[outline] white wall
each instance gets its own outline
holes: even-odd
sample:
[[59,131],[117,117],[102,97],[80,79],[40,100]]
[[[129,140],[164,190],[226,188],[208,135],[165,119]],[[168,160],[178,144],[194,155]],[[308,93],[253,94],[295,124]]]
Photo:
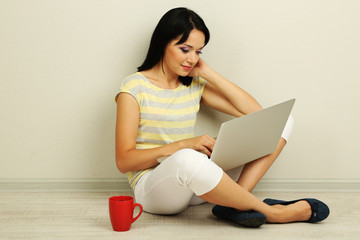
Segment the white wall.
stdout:
[[[360,150],[358,146],[360,135],[359,121],[360,57],[360,2],[355,0],[296,0],[251,1],[237,0],[214,2],[204,0],[178,1],[160,0],[154,1],[66,0],[62,1],[38,0],[25,1],[15,0],[0,0],[0,175],[1,179],[42,179],[125,178],[115,168],[114,153],[115,104],[113,99],[124,77],[134,72],[143,61],[152,31],[161,16],[169,9],[179,6],[186,6],[201,14],[211,32],[211,39],[203,54],[204,59],[218,71],[251,93],[265,107],[294,97],[298,100],[292,112],[297,122],[290,142],[278,161],[267,175],[267,179],[360,179],[359,162]],[[215,134],[219,123],[227,118],[206,108],[200,113],[197,132]]]

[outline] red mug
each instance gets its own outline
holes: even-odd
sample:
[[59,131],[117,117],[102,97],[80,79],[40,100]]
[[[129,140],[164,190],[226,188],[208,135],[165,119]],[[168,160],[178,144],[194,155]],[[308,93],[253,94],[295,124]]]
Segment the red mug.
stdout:
[[[109,198],[109,210],[111,223],[114,231],[128,231],[130,228],[132,223],[136,221],[140,216],[143,210],[142,205],[138,203],[134,203],[134,198],[130,196],[114,196]],[[136,206],[140,207],[140,211],[138,214],[134,219],[133,214],[133,212]]]

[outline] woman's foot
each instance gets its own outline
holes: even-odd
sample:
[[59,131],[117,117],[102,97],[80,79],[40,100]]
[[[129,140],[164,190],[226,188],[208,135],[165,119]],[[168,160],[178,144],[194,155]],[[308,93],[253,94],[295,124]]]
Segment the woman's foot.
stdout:
[[241,212],[232,208],[218,205],[215,205],[212,210],[213,214],[218,218],[233,222],[239,225],[241,225],[247,227],[255,228],[259,227],[264,224],[267,220],[267,219],[265,215],[259,212],[253,211],[245,211]]
[[313,223],[317,222],[322,221],[327,218],[330,212],[328,206],[324,203],[316,199],[308,198],[306,199],[302,199],[291,201],[285,201],[273,199],[265,199],[264,202],[273,207],[277,209],[277,213],[274,219],[272,216],[268,216],[268,222],[278,223],[295,222],[306,222]]

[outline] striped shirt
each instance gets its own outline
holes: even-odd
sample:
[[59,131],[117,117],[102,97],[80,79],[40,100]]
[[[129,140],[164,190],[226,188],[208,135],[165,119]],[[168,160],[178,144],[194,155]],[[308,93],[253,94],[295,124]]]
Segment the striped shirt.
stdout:
[[[195,77],[189,87],[181,84],[175,89],[164,89],[154,86],[142,73],[138,72],[124,79],[120,88],[120,92],[128,93],[134,97],[138,103],[140,111],[138,132],[136,140],[136,149],[145,149],[157,147],[177,141],[189,138],[194,137],[194,130],[197,114],[199,110],[201,97],[203,91],[206,83],[204,79]],[[140,171],[130,172],[128,174],[129,182],[133,188],[137,181],[148,169]]]

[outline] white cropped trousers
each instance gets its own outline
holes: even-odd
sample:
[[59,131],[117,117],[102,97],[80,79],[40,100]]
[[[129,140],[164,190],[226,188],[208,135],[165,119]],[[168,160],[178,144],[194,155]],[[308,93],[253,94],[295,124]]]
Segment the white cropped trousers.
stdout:
[[[167,214],[167,215],[180,213],[190,205],[196,205],[206,202],[198,197],[214,189],[220,181],[223,175],[223,171],[204,154],[191,149],[183,149],[176,152],[164,160],[155,168],[149,171],[142,176],[134,187],[134,193],[136,202],[142,204],[144,211],[156,214]],[[290,116],[283,132],[282,136],[287,142],[292,133],[294,119]],[[243,166],[225,172],[236,182],[241,173]]]

